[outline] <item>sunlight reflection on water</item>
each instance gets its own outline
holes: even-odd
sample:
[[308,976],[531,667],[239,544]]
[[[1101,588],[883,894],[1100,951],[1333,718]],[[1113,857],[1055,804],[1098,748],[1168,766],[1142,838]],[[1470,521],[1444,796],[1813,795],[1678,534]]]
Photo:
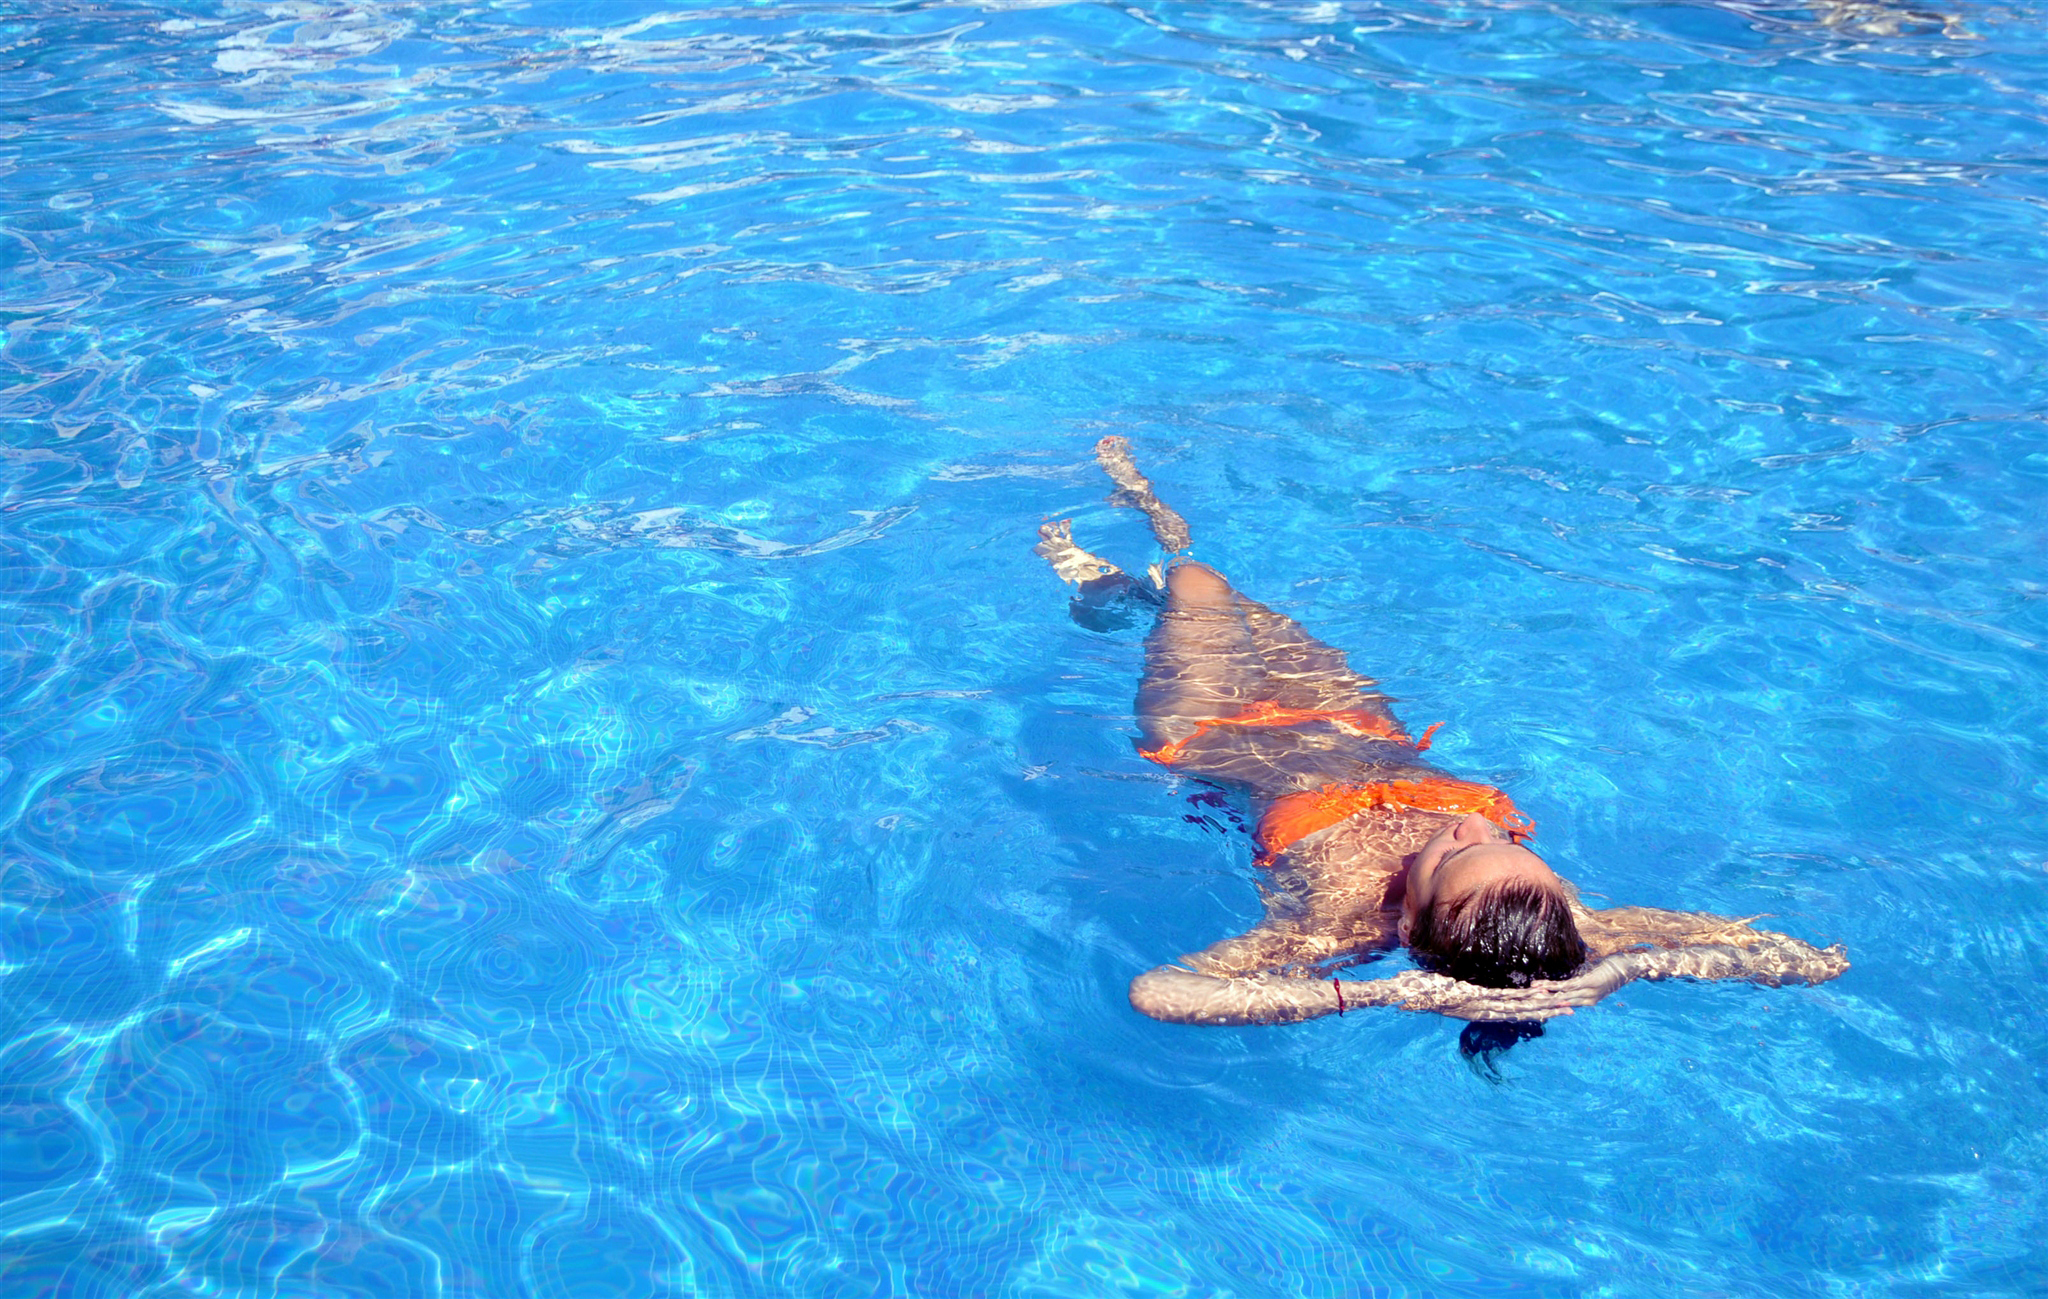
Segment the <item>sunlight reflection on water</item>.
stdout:
[[[54,3],[0,22],[0,609],[0,1287],[8,1294],[1493,1294],[2028,1292],[2043,1269],[2044,686],[2044,27],[2028,9],[1967,4],[1962,25],[1781,1],[1500,4],[589,6],[218,3],[166,12]],[[1455,768],[1512,789],[1569,875],[1610,900],[1750,914],[1853,953],[1852,975],[1821,990],[1639,987],[1506,1056],[1498,1087],[1459,1064],[1451,1025],[1407,1016],[1201,1033],[1136,1018],[1128,978],[1244,925],[1259,906],[1238,821],[1130,751],[1136,637],[1079,630],[1029,546],[1046,516],[1131,564],[1151,558],[1139,522],[1108,505],[1088,447],[1124,431],[1211,561],[1385,679]]]

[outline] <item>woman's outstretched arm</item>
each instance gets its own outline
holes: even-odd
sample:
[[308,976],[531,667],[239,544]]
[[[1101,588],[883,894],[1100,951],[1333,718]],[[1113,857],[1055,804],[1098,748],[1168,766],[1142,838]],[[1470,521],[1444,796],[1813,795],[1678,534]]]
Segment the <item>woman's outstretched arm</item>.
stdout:
[[1220,979],[1167,965],[1138,976],[1130,987],[1130,1003],[1143,1014],[1170,1022],[1220,1026],[1294,1023],[1363,1007],[1388,1006],[1470,1020],[1543,1020],[1593,1004],[1632,981],[1680,978],[1708,981],[1738,980],[1774,987],[1790,984],[1817,984],[1840,976],[1850,965],[1840,945],[1820,950],[1788,935],[1752,930],[1747,945],[1710,944],[1677,948],[1653,948],[1615,953],[1565,981],[1535,983],[1524,989],[1485,988],[1423,971],[1407,971],[1380,981],[1320,980],[1268,974]]
[[1207,1026],[1268,1025],[1294,1023],[1369,1007],[1389,1006],[1479,1020],[1546,1019],[1596,1001],[1604,992],[1562,984],[1538,985],[1529,989],[1486,989],[1436,974],[1412,970],[1379,980],[1310,979],[1269,973],[1218,979],[1170,965],[1146,972],[1132,982],[1129,993],[1132,1007],[1157,1020]]
[[1589,980],[1601,987],[1602,997],[1631,981],[1679,978],[1701,981],[1738,980],[1771,987],[1793,984],[1814,985],[1838,978],[1852,966],[1841,943],[1822,949],[1775,931],[1747,930],[1740,943],[1707,943],[1676,947],[1641,947],[1609,956],[1566,983],[1576,984]]

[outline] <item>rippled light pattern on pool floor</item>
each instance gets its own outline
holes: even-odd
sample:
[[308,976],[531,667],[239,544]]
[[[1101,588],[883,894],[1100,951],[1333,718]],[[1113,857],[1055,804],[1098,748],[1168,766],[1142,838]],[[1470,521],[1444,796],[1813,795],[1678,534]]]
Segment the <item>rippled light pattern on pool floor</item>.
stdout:
[[[1962,19],[1784,0],[1156,4],[197,3],[155,7],[38,0],[0,14],[0,1296],[211,1296],[2022,1296],[2048,1280],[2048,336],[2048,20],[2036,4],[1914,0]],[[1283,1029],[1188,1030],[1134,1015],[1127,980],[1256,916],[1250,844],[1224,808],[1130,748],[1141,629],[1085,631],[1030,546],[1047,516],[1128,564],[1156,557],[1139,518],[1110,506],[1089,447],[1124,432],[1211,562],[1382,677],[1448,768],[1508,789],[1561,869],[1600,899],[1741,914],[1850,952],[1855,969],[1825,988],[1640,985],[1476,1069],[1447,1020],[1380,1011]]]

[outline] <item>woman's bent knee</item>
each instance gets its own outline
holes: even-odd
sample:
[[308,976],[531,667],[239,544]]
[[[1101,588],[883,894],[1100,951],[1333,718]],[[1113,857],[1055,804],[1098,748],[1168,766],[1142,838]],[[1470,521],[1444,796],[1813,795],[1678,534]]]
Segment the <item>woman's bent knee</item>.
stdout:
[[1174,567],[1168,575],[1168,588],[1175,602],[1183,606],[1218,606],[1233,603],[1233,592],[1229,583],[1222,575],[1206,565],[1196,562],[1185,562]]

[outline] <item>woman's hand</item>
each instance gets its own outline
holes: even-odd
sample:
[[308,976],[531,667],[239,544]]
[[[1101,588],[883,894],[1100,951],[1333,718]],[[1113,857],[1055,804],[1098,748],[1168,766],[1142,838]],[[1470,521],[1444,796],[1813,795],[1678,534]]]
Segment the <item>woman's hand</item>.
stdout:
[[1422,971],[1409,971],[1384,980],[1341,984],[1341,989],[1348,1005],[1385,1004],[1416,1012],[1428,1012],[1473,1021],[1538,1021],[1572,1013],[1576,1008],[1592,1005],[1627,982],[1624,974],[1603,962],[1565,981],[1538,981],[1525,988],[1489,988]]

